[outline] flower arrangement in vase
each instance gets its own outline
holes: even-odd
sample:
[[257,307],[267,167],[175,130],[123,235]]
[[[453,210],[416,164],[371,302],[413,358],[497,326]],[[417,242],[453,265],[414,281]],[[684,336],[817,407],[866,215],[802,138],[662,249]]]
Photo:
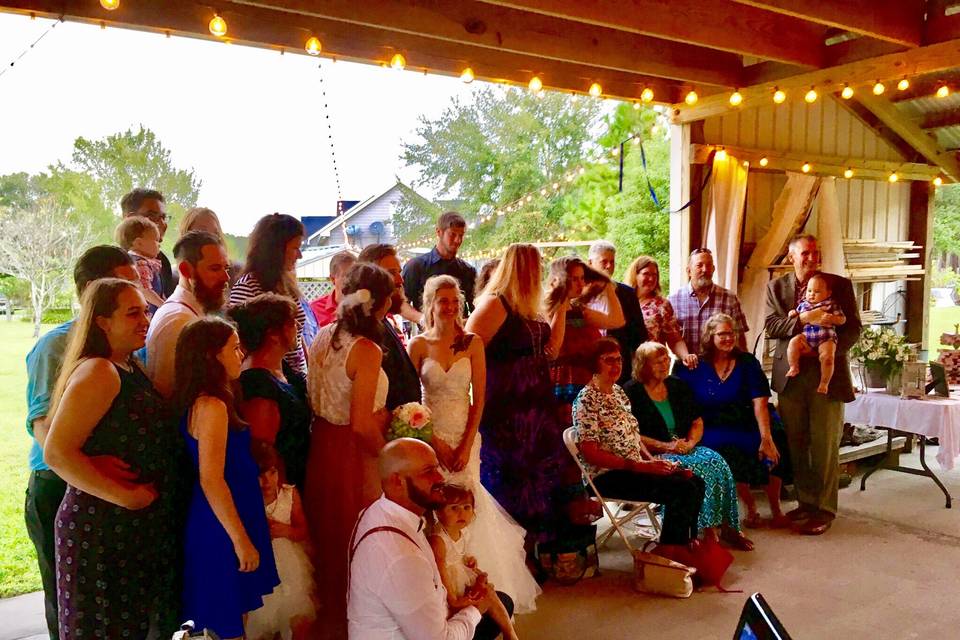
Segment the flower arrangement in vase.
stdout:
[[858,340],[851,348],[849,354],[862,364],[868,378],[868,386],[872,387],[885,386],[892,392],[891,386],[895,387],[905,362],[910,358],[912,350],[905,337],[888,330],[868,328],[863,329]]

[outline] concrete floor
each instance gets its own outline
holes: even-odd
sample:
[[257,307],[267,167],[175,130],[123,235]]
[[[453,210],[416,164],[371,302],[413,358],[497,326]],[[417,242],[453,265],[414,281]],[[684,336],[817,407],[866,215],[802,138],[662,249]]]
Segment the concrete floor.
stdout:
[[[954,509],[944,509],[944,496],[929,478],[881,470],[869,479],[866,492],[859,492],[859,478],[840,494],[840,515],[831,530],[821,537],[805,537],[782,531],[764,530],[749,533],[756,543],[755,552],[735,552],[736,559],[723,582],[727,589],[742,589],[745,593],[727,594],[712,591],[696,593],[687,601],[655,597],[632,592],[630,557],[616,536],[600,554],[603,575],[568,587],[548,585],[535,613],[517,618],[517,630],[523,638],[561,640],[590,638],[597,640],[633,637],[719,639],[731,639],[747,595],[760,591],[794,639],[854,639],[960,638],[956,613],[959,593],[957,572],[960,567],[960,500]],[[944,474],[935,461],[932,466],[954,496],[960,499],[960,469]],[[916,452],[900,457],[904,466],[919,467]],[[933,460],[937,449],[930,448],[927,461]]]
[[[518,617],[517,628],[522,638],[537,640],[602,640],[624,638],[731,639],[745,598],[756,590],[762,593],[795,640],[856,639],[960,638],[957,616],[959,588],[957,574],[960,569],[960,469],[945,473],[932,466],[959,502],[954,509],[945,510],[943,496],[930,479],[882,470],[869,479],[867,492],[860,492],[858,481],[840,493],[841,516],[825,536],[810,538],[779,531],[750,532],[758,547],[751,553],[736,552],[736,560],[723,582],[728,589],[742,589],[744,593],[697,592],[687,601],[653,597],[632,592],[630,558],[616,536],[601,553],[602,577],[584,580],[572,587],[548,585],[535,613]],[[42,597],[31,594],[0,601],[0,640],[39,640],[43,635]],[[901,458],[903,465],[918,467],[916,452]],[[928,460],[933,460],[937,449],[930,450]]]

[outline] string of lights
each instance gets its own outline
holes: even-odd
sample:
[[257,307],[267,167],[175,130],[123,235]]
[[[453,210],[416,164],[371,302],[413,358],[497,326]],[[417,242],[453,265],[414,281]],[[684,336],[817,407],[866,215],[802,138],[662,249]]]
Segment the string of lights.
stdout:
[[[341,179],[337,162],[333,132],[334,134],[326,89],[324,85],[323,68],[323,64],[321,63],[317,66],[321,71],[320,79],[323,104],[323,111],[328,131],[328,140],[333,170],[337,188],[338,201],[343,200]],[[316,44],[317,56],[319,53],[319,40]],[[311,38],[313,41],[317,38]]]
[[61,23],[64,22],[64,16],[61,15],[35,40],[6,66],[0,71],[0,78],[13,68],[23,58],[42,40],[55,28]]

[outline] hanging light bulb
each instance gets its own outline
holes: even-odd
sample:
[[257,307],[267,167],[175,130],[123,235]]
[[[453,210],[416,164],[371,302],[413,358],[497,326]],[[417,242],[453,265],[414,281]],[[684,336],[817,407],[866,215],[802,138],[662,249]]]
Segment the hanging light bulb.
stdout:
[[841,97],[844,99],[849,99],[853,97],[854,93],[853,88],[846,84],[845,84],[841,92]]
[[600,84],[595,82],[590,87],[588,92],[591,96],[596,97],[600,97],[602,93],[602,88]]
[[467,84],[471,83],[475,78],[474,72],[473,72],[472,68],[468,67],[461,73],[460,77],[461,81]]
[[742,164],[743,167],[748,168],[749,168],[750,164],[751,163],[747,160],[744,160]]
[[120,4],[120,0],[100,0],[100,6],[106,10],[111,11],[116,10]]
[[903,91],[907,90],[910,86],[910,82],[907,78],[903,78],[898,82],[897,87],[898,91]]
[[400,53],[396,53],[391,57],[390,65],[393,69],[398,70],[403,70],[406,65],[406,60],[404,56]]
[[891,172],[891,173],[888,177],[888,181],[892,183],[893,183],[897,182],[899,178],[897,173],[895,172]]
[[811,166],[809,163],[805,162],[801,167],[801,171],[804,173],[809,173],[811,170]]
[[853,178],[854,172],[851,168],[847,168],[844,172],[843,174],[844,178],[849,179]]
[[305,45],[305,49],[308,54],[314,56],[319,56],[322,50],[322,46],[320,41],[317,37],[313,36],[308,39]]
[[694,90],[690,90],[685,97],[685,103],[688,105],[694,105],[698,100],[698,93]]
[[764,155],[759,161],[760,166],[765,168],[768,164],[768,160]]
[[775,86],[773,96],[773,101],[777,104],[783,103],[786,99],[786,93],[782,90],[776,87]]
[[651,88],[647,87],[648,88],[644,88],[641,94],[641,100],[646,103],[651,102],[654,98],[654,93]]
[[742,95],[739,91],[735,89],[735,91],[730,95],[729,100],[729,104],[732,106],[738,106],[742,103],[743,99]]
[[949,87],[945,84],[944,84],[937,88],[936,94],[935,94],[937,98],[945,98],[949,96],[950,92]]
[[715,157],[715,161],[726,161],[728,158],[727,152],[722,147],[716,151]]
[[227,32],[227,25],[224,19],[218,15],[215,15],[210,21],[208,27],[212,35],[219,37],[223,37]]
[[933,185],[937,187],[942,186],[943,182],[942,177],[938,176],[933,179]]
[[543,86],[542,82],[538,76],[533,76],[528,83],[528,87],[530,91],[536,93],[542,90]]
[[641,104],[638,102],[633,102],[633,108],[634,110],[638,110],[641,108]]
[[818,94],[814,87],[811,87],[809,91],[805,94],[804,98],[807,103],[810,104],[814,103],[818,98]]
[[885,85],[878,80],[872,88],[873,94],[878,96],[883,94],[885,91]]

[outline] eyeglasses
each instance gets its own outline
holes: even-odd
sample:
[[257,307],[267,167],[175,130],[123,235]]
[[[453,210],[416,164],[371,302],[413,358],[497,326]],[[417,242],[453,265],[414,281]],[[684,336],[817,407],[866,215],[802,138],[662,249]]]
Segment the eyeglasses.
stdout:
[[735,334],[733,331],[727,331],[723,332],[717,332],[714,334],[716,337],[725,338],[733,338]]
[[606,365],[611,366],[618,364],[622,364],[623,360],[621,355],[611,355],[609,356],[605,356],[600,358],[600,362]]

